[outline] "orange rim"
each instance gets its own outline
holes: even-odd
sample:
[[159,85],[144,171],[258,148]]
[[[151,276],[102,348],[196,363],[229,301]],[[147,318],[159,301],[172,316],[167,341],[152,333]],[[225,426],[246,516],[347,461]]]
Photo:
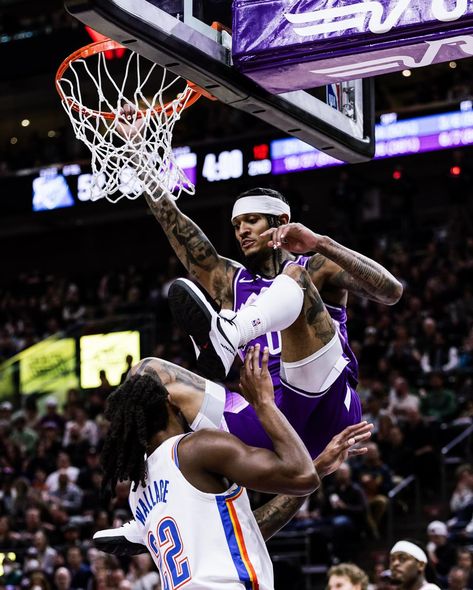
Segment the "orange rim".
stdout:
[[[101,111],[87,108],[76,101],[65,96],[60,84],[60,82],[65,72],[73,62],[79,59],[84,59],[110,50],[127,48],[119,43],[111,39],[107,39],[89,44],[77,50],[67,57],[60,65],[55,76],[55,83],[56,89],[62,101],[67,102],[71,108],[77,112],[84,112],[92,116],[101,116],[107,119],[115,119],[117,115],[111,112],[105,111]],[[177,109],[178,112],[191,106],[203,95],[198,86],[191,82],[187,81],[188,87],[182,94],[181,101]],[[153,109],[156,113],[164,112],[168,115],[174,111],[173,107],[174,99],[161,106],[158,106]],[[138,110],[143,115],[148,111],[142,110]]]

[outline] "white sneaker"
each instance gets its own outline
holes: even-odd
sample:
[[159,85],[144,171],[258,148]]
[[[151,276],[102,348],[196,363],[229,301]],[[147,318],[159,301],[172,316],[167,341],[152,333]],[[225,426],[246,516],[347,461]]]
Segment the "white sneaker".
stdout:
[[94,534],[93,539],[94,546],[101,551],[119,556],[132,556],[148,552],[147,546],[142,543],[142,534],[136,521],[132,520],[117,528],[98,531]]
[[224,310],[220,314],[195,284],[186,279],[176,279],[169,289],[169,304],[175,320],[180,326],[191,338],[194,344],[200,351],[198,358],[198,365],[200,370],[206,378],[221,380],[228,374],[238,350],[239,336],[238,330],[233,320],[237,314]]

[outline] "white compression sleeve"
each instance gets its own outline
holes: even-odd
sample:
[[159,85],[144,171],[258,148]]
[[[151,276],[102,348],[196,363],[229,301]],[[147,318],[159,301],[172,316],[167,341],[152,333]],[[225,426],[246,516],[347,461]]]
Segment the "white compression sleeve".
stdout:
[[222,421],[225,404],[226,392],[224,387],[211,381],[206,380],[205,392],[203,401],[198,413],[190,427],[194,431],[208,428],[219,429]]
[[257,337],[269,332],[282,330],[290,326],[298,317],[302,309],[304,293],[296,281],[286,274],[281,274],[276,277],[270,287],[259,295],[252,304],[239,310],[233,320],[239,330],[240,336],[239,347],[243,345]]

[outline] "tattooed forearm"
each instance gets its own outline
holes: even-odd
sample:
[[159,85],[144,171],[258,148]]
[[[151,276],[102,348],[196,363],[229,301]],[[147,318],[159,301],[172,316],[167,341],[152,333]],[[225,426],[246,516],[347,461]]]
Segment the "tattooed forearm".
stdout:
[[291,520],[304,503],[305,498],[279,495],[274,498],[253,512],[258,525],[265,541],[269,539]]
[[219,265],[220,261],[219,255],[203,231],[190,219],[179,211],[175,204],[166,197],[162,197],[158,202],[154,202],[149,195],[145,196],[151,210],[156,218],[160,223],[168,238],[170,243],[179,259],[189,272],[199,280],[201,276],[201,271],[210,272]]
[[403,288],[400,282],[385,268],[371,259],[341,245],[329,238],[324,238],[319,248],[320,252],[329,259],[338,264],[343,270],[330,277],[328,282],[331,286],[361,294],[382,303],[390,305],[395,304],[401,297]]
[[181,367],[163,359],[155,358],[150,360],[152,362],[143,361],[136,371],[136,374],[146,374],[160,381],[161,384],[165,386],[177,382],[205,391],[205,379]]

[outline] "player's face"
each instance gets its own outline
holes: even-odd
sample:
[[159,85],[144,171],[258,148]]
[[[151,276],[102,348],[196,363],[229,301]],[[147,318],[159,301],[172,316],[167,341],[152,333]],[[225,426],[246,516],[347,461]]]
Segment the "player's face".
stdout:
[[413,557],[406,553],[402,552],[397,552],[390,555],[390,559],[391,581],[395,584],[409,585],[413,581],[423,572],[423,565]]
[[260,237],[261,233],[268,229],[268,222],[264,215],[256,213],[250,213],[241,215],[232,220],[232,224],[234,228],[236,238],[241,248],[243,253],[246,257],[256,254],[264,249],[269,251],[267,244],[270,238],[268,236]]

